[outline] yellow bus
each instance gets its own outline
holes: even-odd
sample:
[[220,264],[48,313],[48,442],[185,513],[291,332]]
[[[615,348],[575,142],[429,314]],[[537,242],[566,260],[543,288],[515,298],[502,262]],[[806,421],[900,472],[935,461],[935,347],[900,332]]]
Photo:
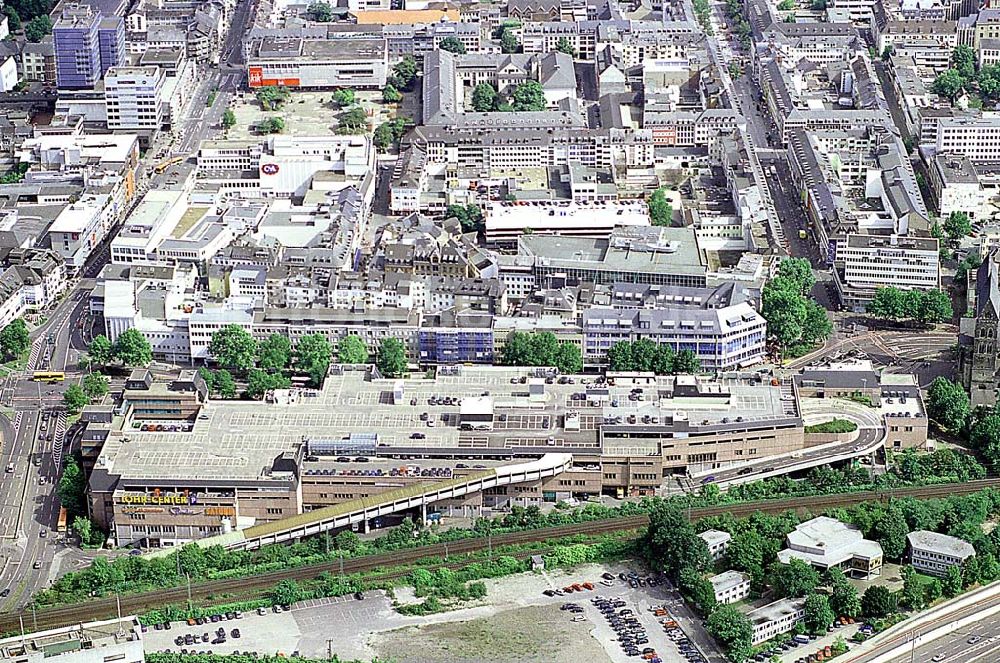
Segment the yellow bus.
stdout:
[[33,374],[33,380],[38,382],[51,383],[61,382],[65,380],[65,376],[64,372],[52,371],[35,371]]
[[67,511],[65,507],[61,507],[60,509],[57,526],[57,533],[67,533]]
[[155,166],[154,170],[156,174],[161,174],[169,168],[174,165],[180,163],[184,161],[185,157],[181,156],[175,156],[164,161],[160,163]]

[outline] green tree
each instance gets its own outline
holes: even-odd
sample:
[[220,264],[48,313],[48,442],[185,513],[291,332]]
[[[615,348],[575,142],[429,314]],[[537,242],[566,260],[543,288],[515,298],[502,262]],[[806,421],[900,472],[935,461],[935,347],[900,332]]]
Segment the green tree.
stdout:
[[954,211],[948,216],[943,225],[943,230],[951,240],[957,241],[969,235],[972,231],[972,227],[970,217],[966,212]]
[[31,345],[30,335],[27,327],[23,319],[18,318],[6,325],[0,332],[0,352],[5,360],[15,359],[28,351]]
[[970,46],[964,45],[960,45],[953,50],[951,60],[951,65],[965,81],[972,81],[976,76],[976,56],[975,52]]
[[928,390],[927,405],[928,415],[935,421],[948,430],[954,432],[962,431],[967,423],[971,410],[969,397],[963,386],[944,377],[940,376],[933,381]]
[[973,419],[969,437],[969,441],[972,447],[980,452],[988,467],[993,471],[1000,471],[1000,415],[995,408],[977,411]]
[[90,545],[91,540],[94,536],[93,531],[93,524],[88,518],[79,516],[73,519],[71,527],[72,531],[78,536],[82,546]]
[[63,394],[63,402],[68,411],[74,415],[90,402],[90,400],[80,385],[74,384],[67,388]]
[[78,515],[87,513],[86,496],[87,480],[78,459],[75,455],[67,458],[56,489],[61,505],[71,514]]
[[277,389],[286,389],[290,387],[291,383],[288,377],[281,373],[277,372],[270,372],[259,369],[251,369],[248,374],[247,381],[247,388],[246,393],[251,398],[260,398],[269,391]]
[[655,226],[670,226],[672,221],[672,207],[666,197],[665,193],[665,189],[661,187],[652,193],[647,202],[648,211],[650,216],[651,224]]
[[257,132],[265,135],[269,134],[280,133],[285,130],[285,123],[283,119],[279,117],[267,117],[259,122],[256,126]]
[[780,281],[781,287],[787,287],[801,295],[808,296],[813,288],[816,279],[809,261],[803,258],[786,258],[780,262],[776,280]]
[[89,400],[95,400],[101,398],[108,393],[109,385],[109,380],[99,372],[95,372],[85,376],[82,381],[82,388]]
[[830,606],[829,599],[824,594],[812,593],[807,596],[804,603],[804,608],[805,616],[804,621],[807,629],[811,634],[818,635],[826,634],[827,629],[833,622],[836,616]]
[[583,362],[580,347],[572,343],[564,341],[559,343],[555,356],[553,364],[561,373],[568,374],[576,374],[582,372],[583,368]]
[[92,362],[104,367],[114,359],[114,351],[111,341],[104,335],[98,335],[92,341],[88,349],[88,354]]
[[857,590],[847,579],[843,572],[838,569],[831,569],[829,573],[831,582],[830,606],[836,615],[857,618],[861,613],[861,602]]
[[390,81],[395,87],[409,91],[413,88],[417,75],[417,63],[415,59],[412,55],[407,55],[393,67],[393,75]]
[[782,286],[780,280],[776,279],[768,283],[763,289],[761,314],[767,322],[768,335],[783,349],[799,341],[803,333],[803,324],[808,314],[807,302],[803,296],[792,290]]
[[350,530],[345,530],[337,534],[334,540],[335,549],[349,552],[353,552],[360,546],[361,542],[360,537]]
[[322,23],[332,22],[333,18],[333,13],[331,4],[328,2],[320,0],[311,3],[308,7],[308,11],[315,21]]
[[198,370],[198,374],[205,383],[207,389],[210,395],[215,392],[215,373],[206,367],[200,367]]
[[575,58],[577,54],[576,50],[565,36],[561,36],[557,43],[556,49],[557,51],[568,55]]
[[935,289],[926,291],[909,291],[915,294],[916,310],[912,316],[924,324],[934,324],[950,320],[953,316],[952,301],[946,292],[940,289]]
[[287,101],[290,96],[289,90],[282,86],[266,86],[259,89],[256,94],[256,98],[260,104],[262,109],[266,111],[271,111],[279,109]]
[[942,587],[944,595],[948,597],[954,597],[961,593],[963,588],[963,583],[962,572],[958,565],[954,565],[949,567],[942,582]]
[[950,68],[938,76],[934,81],[931,88],[934,93],[953,101],[955,100],[964,88],[966,81],[956,69]]
[[405,347],[400,340],[393,338],[389,338],[382,341],[380,344],[376,360],[376,365],[380,373],[386,377],[400,377],[406,373],[408,369],[408,361]]
[[734,534],[729,546],[726,550],[726,560],[731,568],[748,573],[751,577],[754,585],[758,587],[763,583],[766,568],[772,559],[775,548],[772,542],[754,529],[748,529]]
[[3,8],[3,13],[8,17],[8,28],[10,32],[16,32],[21,30],[22,25],[21,20],[15,8],[9,4]]
[[339,116],[338,121],[337,134],[361,134],[367,132],[368,128],[368,119],[364,110],[359,107],[353,107],[348,110]]
[[222,124],[223,128],[228,130],[236,125],[237,121],[235,114],[232,109],[228,108],[224,112],[222,116]]
[[215,388],[221,397],[227,399],[235,398],[237,394],[237,390],[235,381],[230,371],[226,369],[220,369],[214,373],[214,384]]
[[283,580],[276,584],[271,592],[271,597],[275,604],[286,605],[295,603],[303,598],[303,591],[299,584],[294,580]]
[[995,102],[1000,96],[1000,66],[995,64],[982,67],[979,73],[977,80],[980,92],[987,100]]
[[641,543],[642,549],[654,568],[662,571],[676,580],[683,569],[698,571],[706,570],[711,562],[707,545],[697,534],[693,526],[678,506],[661,502],[655,505],[649,514],[649,523],[646,534]]
[[402,93],[391,82],[386,84],[382,91],[383,102],[388,103],[397,103],[402,101],[403,97]]
[[291,343],[285,335],[274,333],[260,343],[257,351],[258,357],[258,364],[260,368],[269,371],[281,371],[288,367],[291,361],[292,352]]
[[214,332],[211,338],[208,351],[220,366],[234,368],[239,371],[246,371],[254,365],[257,355],[258,343],[242,326],[231,324]]
[[355,104],[356,100],[356,94],[354,90],[350,88],[341,88],[334,91],[331,98],[334,104],[339,108],[344,108]]
[[905,566],[901,568],[901,575],[903,579],[903,587],[901,591],[899,602],[912,610],[917,611],[922,610],[926,604],[926,598],[922,583],[917,573],[909,566]]
[[712,583],[705,578],[702,574],[691,568],[684,568],[680,570],[678,586],[688,601],[692,603],[698,612],[704,616],[709,616],[716,607],[715,593]]
[[902,291],[894,287],[881,287],[876,289],[875,294],[870,302],[866,306],[866,312],[875,317],[888,320],[897,320],[905,317],[905,307]]
[[530,80],[518,85],[513,91],[511,104],[513,110],[517,112],[526,111],[540,111],[545,109],[546,105],[543,88],[539,82]]
[[827,310],[814,301],[808,300],[805,304],[805,316],[801,322],[801,341],[808,343],[814,343],[824,340],[829,337],[833,330],[833,325],[829,317]]
[[338,359],[340,363],[347,364],[367,364],[369,361],[369,353],[366,345],[359,335],[351,334],[342,338],[338,344]]
[[466,54],[466,48],[464,43],[454,36],[449,36],[441,40],[439,47],[442,50],[457,54]]
[[799,559],[793,558],[786,564],[777,561],[771,565],[769,572],[769,583],[779,597],[803,597],[809,594],[819,585],[820,579],[818,572],[807,563]]
[[333,353],[332,345],[323,334],[310,334],[302,337],[297,344],[295,350],[295,365],[296,369],[309,375],[311,384],[317,387],[321,386],[328,372]]
[[905,519],[897,507],[889,506],[876,521],[870,534],[882,547],[885,557],[896,560],[901,559],[905,550],[909,529]]
[[[676,374],[693,374],[701,371],[700,361],[697,356],[692,350],[684,349],[679,352],[673,357],[672,366],[672,372]],[[662,346],[670,349],[668,346]]]
[[473,110],[477,112],[490,112],[496,110],[499,97],[495,88],[489,82],[483,82],[476,85],[473,91],[471,102]]
[[779,11],[789,11],[795,8],[794,0],[781,0],[777,7]]
[[46,36],[52,33],[53,24],[51,18],[46,15],[41,15],[30,20],[24,27],[24,33],[27,40],[33,43],[39,43]]
[[707,630],[726,650],[729,660],[735,663],[740,663],[748,658],[753,651],[752,644],[753,628],[747,616],[731,605],[724,605],[715,610],[707,620]]
[[152,349],[148,340],[136,328],[131,328],[120,334],[114,345],[113,356],[125,366],[134,367],[147,366],[152,360]]
[[894,613],[897,608],[897,603],[895,595],[886,587],[881,585],[875,585],[867,588],[864,593],[861,600],[861,610],[864,617],[871,619],[882,619]]
[[515,34],[509,27],[504,27],[500,36],[501,49],[503,53],[517,53],[521,51],[521,46]]

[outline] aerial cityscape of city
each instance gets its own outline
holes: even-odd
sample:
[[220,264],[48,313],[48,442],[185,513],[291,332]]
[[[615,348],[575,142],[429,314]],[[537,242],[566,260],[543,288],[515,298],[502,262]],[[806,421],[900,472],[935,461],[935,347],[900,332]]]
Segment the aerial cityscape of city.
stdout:
[[983,0],[0,0],[0,663],[819,663],[996,663],[1000,650],[1000,3]]

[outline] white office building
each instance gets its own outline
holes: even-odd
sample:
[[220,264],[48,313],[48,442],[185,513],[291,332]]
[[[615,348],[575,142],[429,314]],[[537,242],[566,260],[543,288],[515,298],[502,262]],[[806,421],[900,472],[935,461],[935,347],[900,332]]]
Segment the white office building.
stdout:
[[929,290],[940,288],[940,261],[938,240],[930,237],[916,237],[851,234],[844,239],[837,241],[834,262],[835,280],[842,303],[851,310],[863,310],[879,287],[894,287],[905,290]]
[[784,598],[749,612],[747,616],[752,626],[752,644],[755,645],[770,639],[779,634],[791,631],[805,616],[803,599]]
[[914,569],[924,574],[942,577],[947,575],[948,569],[953,566],[961,566],[965,561],[975,555],[975,550],[973,546],[962,539],[955,537],[924,530],[918,530],[907,535],[910,561]]
[[825,572],[833,568],[841,569],[849,576],[867,578],[879,574],[883,561],[882,547],[878,542],[865,539],[860,530],[854,526],[843,523],[833,518],[821,516],[802,523],[786,536],[788,547],[777,554],[779,562],[787,564],[796,559],[806,562],[818,570]]
[[111,262],[118,264],[125,264],[151,262],[156,260],[155,252],[161,241],[174,230],[188,208],[184,201],[184,191],[170,190],[149,190],[126,220],[122,228],[111,243]]
[[112,130],[128,130],[153,133],[159,130],[164,123],[163,89],[165,77],[164,73],[158,66],[123,66],[110,68],[105,76],[105,98],[108,128]]
[[937,124],[936,153],[954,153],[966,156],[971,160],[979,163],[1000,161],[1000,116],[992,114],[982,116],[941,118]]
[[729,604],[734,603],[748,596],[750,592],[751,580],[748,574],[734,570],[730,570],[714,576],[709,579],[712,585],[716,602],[720,604]]
[[713,561],[719,560],[725,553],[732,538],[728,532],[712,529],[697,534],[706,544],[709,550],[710,555]]

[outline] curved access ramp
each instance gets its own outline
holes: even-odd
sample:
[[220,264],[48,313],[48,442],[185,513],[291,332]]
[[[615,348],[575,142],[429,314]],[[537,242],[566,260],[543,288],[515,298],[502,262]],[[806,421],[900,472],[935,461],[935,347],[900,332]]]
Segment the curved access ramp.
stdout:
[[[533,481],[554,476],[566,471],[572,466],[572,454],[552,453],[530,462],[497,467],[462,477],[457,477],[438,482],[417,484],[403,488],[345,502],[222,535],[200,539],[195,542],[202,547],[220,545],[228,549],[254,549],[269,544],[285,542],[331,530],[343,528],[378,517],[424,506],[442,500],[460,497],[494,487]],[[150,552],[149,557],[169,554],[172,549],[168,548]]]

